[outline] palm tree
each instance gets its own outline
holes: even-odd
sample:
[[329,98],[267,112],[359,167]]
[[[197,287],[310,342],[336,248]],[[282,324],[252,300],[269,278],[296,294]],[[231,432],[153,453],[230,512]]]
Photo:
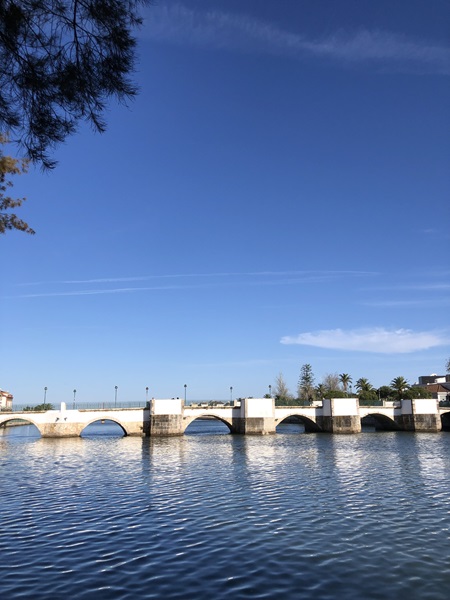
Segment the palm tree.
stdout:
[[356,383],[356,389],[360,392],[367,392],[372,390],[373,388],[370,382],[365,378],[359,378]]
[[339,378],[344,390],[344,393],[347,394],[348,386],[352,383],[352,379],[350,375],[345,373],[339,375]]
[[324,396],[327,391],[326,386],[322,384],[318,384],[316,388],[316,392],[320,400],[323,400]]
[[390,384],[394,391],[397,397],[397,400],[401,400],[403,397],[403,393],[410,387],[408,381],[401,376],[398,376],[392,380]]

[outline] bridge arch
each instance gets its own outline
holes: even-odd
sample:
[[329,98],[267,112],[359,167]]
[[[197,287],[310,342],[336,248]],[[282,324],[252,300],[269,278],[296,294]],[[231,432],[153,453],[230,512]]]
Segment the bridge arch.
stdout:
[[185,433],[187,428],[195,421],[206,417],[209,419],[219,421],[225,424],[228,428],[231,434],[236,432],[231,420],[219,415],[211,413],[211,411],[206,412],[200,413],[190,417],[184,417],[183,424],[183,429],[182,433]]
[[441,412],[441,419],[442,431],[450,431],[450,408],[448,412]]
[[374,427],[376,431],[396,431],[400,430],[400,428],[394,419],[384,414],[373,412],[362,416],[361,419],[361,426],[370,426]]
[[283,416],[275,420],[275,426],[277,427],[281,424],[286,422],[294,422],[301,423],[305,429],[305,433],[310,433],[321,432],[322,430],[318,424],[313,420],[307,416],[302,414],[298,412],[293,411],[293,412]]
[[31,418],[27,416],[23,415],[17,416],[19,415],[9,415],[7,416],[0,417],[0,427],[4,427],[8,423],[12,421],[20,421],[26,424],[34,426],[42,437],[43,433],[41,429],[40,424],[36,422]]
[[96,423],[105,423],[109,422],[118,425],[123,433],[124,437],[130,435],[126,428],[118,419],[112,418],[109,416],[107,417],[98,416],[83,424],[79,435],[81,438],[83,434],[88,427]]

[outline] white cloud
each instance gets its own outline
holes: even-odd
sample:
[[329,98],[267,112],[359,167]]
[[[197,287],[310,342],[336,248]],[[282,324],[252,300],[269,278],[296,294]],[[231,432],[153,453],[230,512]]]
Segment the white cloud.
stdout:
[[430,331],[416,332],[406,329],[389,330],[384,328],[368,328],[364,329],[346,330],[339,329],[300,333],[295,336],[286,336],[281,339],[281,344],[294,344],[314,346],[322,348],[351,351],[373,352],[390,354],[414,352],[448,344],[450,343],[450,336],[441,332]]
[[325,37],[314,39],[283,29],[272,24],[241,14],[224,13],[216,10],[196,11],[179,4],[166,6],[154,6],[149,9],[143,35],[149,39],[180,44],[186,44],[265,54],[287,56],[298,59],[313,57],[333,60],[348,64],[365,63],[369,62],[385,67],[389,65],[397,69],[411,70],[412,69],[450,75],[450,48],[442,45],[410,39],[405,36],[390,32],[361,30],[350,33],[339,31]]

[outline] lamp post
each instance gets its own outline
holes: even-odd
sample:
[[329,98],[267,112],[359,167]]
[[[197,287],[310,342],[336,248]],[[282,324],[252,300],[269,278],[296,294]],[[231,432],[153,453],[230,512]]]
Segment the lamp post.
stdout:
[[76,393],[76,389],[74,389],[73,392],[73,409],[75,409]]
[[187,388],[187,384],[184,384],[184,401],[186,405],[186,400]]
[[268,387],[269,389],[269,395],[271,399],[272,397],[272,387],[270,383]]
[[47,390],[49,388],[45,387],[44,388],[44,398],[43,403],[44,407],[43,407],[45,411],[46,400]]
[[146,392],[146,404],[148,404],[148,394],[149,388],[148,386],[145,388]]
[[117,401],[117,397],[118,387],[116,384],[115,389],[115,402],[114,406],[116,409]]
[[230,403],[232,403],[233,395],[233,388],[234,387],[230,386]]

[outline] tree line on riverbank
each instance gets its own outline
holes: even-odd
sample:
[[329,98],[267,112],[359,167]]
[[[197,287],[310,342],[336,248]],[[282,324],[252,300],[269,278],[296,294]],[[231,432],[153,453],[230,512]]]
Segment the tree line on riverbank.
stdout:
[[397,376],[387,385],[375,388],[367,378],[362,377],[355,381],[355,393],[353,389],[353,378],[347,373],[329,373],[325,375],[320,383],[316,384],[311,364],[302,364],[300,371],[296,396],[290,392],[282,373],[277,376],[273,392],[275,399],[275,404],[279,406],[300,405],[311,405],[316,401],[320,401],[325,398],[358,397],[360,405],[377,405],[385,402],[416,398],[432,398],[431,393],[423,387],[411,385],[403,376]]

